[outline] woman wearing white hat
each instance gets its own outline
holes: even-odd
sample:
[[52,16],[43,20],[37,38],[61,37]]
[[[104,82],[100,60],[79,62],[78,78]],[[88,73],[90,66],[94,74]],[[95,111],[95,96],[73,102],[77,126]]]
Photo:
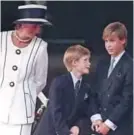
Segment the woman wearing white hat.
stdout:
[[51,23],[45,19],[45,15],[47,7],[42,5],[36,5],[32,4],[28,5],[18,6],[20,18],[14,22],[15,24],[15,30],[11,31],[5,31],[0,33],[1,42],[0,47],[0,135],[31,135],[31,127],[34,120],[34,116],[36,101],[37,96],[45,86],[46,84],[48,64],[47,43],[40,38],[39,39],[36,35],[40,33],[41,28],[40,26],[44,24],[47,25],[51,25]]

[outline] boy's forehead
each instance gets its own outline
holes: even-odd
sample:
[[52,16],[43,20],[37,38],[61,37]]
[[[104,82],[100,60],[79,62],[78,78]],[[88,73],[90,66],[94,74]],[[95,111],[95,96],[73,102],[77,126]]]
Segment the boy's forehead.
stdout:
[[90,58],[90,55],[83,55],[80,59],[86,58]]
[[108,40],[119,39],[119,37],[117,33],[113,32],[114,33],[110,33],[105,36],[105,40]]

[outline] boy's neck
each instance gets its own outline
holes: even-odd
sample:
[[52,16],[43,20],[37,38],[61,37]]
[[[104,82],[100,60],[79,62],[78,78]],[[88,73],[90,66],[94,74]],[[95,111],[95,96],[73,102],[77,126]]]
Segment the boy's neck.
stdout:
[[78,72],[74,70],[70,71],[72,72],[74,76],[78,79],[81,79],[82,77],[81,73]]
[[123,49],[115,55],[111,55],[111,57],[117,57],[126,51],[124,50],[126,49]]

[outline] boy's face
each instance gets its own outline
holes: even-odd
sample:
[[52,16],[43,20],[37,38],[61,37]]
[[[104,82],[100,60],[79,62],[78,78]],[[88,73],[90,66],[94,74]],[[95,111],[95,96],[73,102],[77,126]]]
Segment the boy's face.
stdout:
[[86,55],[80,58],[80,59],[73,62],[74,64],[73,63],[74,67],[74,70],[82,75],[87,74],[89,73],[89,69],[91,64],[90,61],[90,56],[88,55]]
[[125,39],[120,40],[118,36],[115,34],[113,35],[112,35],[109,37],[105,39],[105,47],[109,55],[114,56],[116,56],[122,52],[123,49],[124,51],[125,45],[124,45],[126,41]]

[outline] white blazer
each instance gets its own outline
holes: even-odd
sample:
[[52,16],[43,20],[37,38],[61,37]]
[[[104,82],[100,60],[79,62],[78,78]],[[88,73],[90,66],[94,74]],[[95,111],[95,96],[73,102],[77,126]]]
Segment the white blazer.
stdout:
[[1,40],[0,41],[0,94],[0,122],[8,123],[13,124],[23,124],[32,123],[34,120],[35,106],[36,102],[36,98],[39,92],[45,87],[47,78],[48,62],[47,43],[40,38],[35,37],[27,47],[23,48],[19,48],[14,45],[13,44],[11,37],[12,31],[7,31],[5,32],[1,32],[0,35]]

